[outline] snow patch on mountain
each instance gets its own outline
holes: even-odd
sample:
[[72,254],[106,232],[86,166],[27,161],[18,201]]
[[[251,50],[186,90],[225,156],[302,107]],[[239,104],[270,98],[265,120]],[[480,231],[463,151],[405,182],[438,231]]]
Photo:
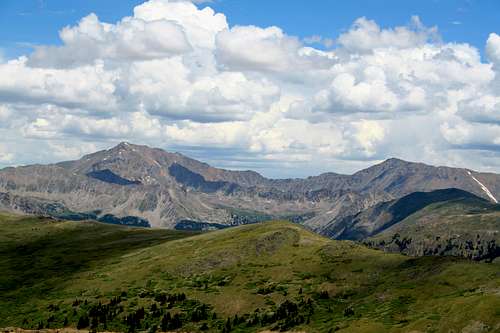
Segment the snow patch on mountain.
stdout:
[[467,172],[471,177],[474,181],[478,183],[482,189],[493,202],[498,203],[498,201],[493,195],[487,187],[477,179],[474,177],[470,171],[467,171]]

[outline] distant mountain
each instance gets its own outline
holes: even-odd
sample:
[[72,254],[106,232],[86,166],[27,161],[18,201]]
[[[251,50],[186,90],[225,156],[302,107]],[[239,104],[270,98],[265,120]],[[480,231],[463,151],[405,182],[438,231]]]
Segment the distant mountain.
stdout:
[[402,221],[409,216],[432,204],[440,202],[446,202],[460,199],[469,200],[470,203],[476,203],[482,207],[489,201],[462,190],[456,189],[445,189],[428,192],[415,192],[398,199],[380,203],[373,206],[354,215],[347,216],[323,227],[322,232],[332,238],[340,239],[359,240],[378,234],[398,223]]
[[398,199],[415,192],[427,192],[439,189],[457,188],[493,202],[500,198],[500,175],[476,172],[458,168],[438,167],[392,159],[350,175],[328,173],[303,179],[268,179],[253,171],[233,171],[216,168],[178,153],[172,153],[159,149],[124,142],[112,148],[87,155],[78,160],[46,165],[34,165],[0,170],[0,209],[74,219],[94,218],[129,224],[138,221],[139,225],[183,229],[210,229],[256,222],[274,218],[282,218],[301,223],[320,233],[329,234],[334,226],[349,217],[388,201]]

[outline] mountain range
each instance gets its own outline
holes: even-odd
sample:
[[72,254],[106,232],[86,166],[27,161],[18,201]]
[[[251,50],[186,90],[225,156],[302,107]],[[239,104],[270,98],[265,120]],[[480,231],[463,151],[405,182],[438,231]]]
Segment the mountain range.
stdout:
[[109,223],[177,229],[216,229],[274,219],[285,219],[302,224],[310,229],[333,238],[348,239],[363,239],[382,232],[432,203],[453,200],[466,197],[494,207],[500,197],[500,174],[483,173],[461,168],[437,167],[393,158],[350,175],[327,173],[302,179],[269,179],[253,171],[233,171],[216,168],[178,153],[171,153],[160,149],[123,142],[112,148],[87,155],[78,160],[46,165],[35,165],[3,168],[0,172],[0,209],[10,211],[76,220],[93,219]]

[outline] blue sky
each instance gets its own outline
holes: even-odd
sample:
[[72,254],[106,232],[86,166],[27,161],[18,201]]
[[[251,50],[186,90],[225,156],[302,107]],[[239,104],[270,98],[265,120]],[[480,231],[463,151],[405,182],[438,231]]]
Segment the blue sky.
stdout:
[[[215,0],[200,6],[209,6],[226,15],[230,25],[255,25],[263,27],[275,25],[280,27],[288,34],[303,38],[314,35],[318,35],[328,38],[334,38],[349,27],[356,18],[363,16],[374,20],[382,27],[390,27],[404,25],[408,23],[412,15],[418,15],[426,26],[437,26],[444,40],[466,42],[475,46],[482,52],[489,33],[500,29],[500,1],[492,0],[430,0],[412,1],[390,0],[379,1],[363,0],[340,1],[306,0],[285,1],[281,0]],[[131,15],[134,6],[144,1],[136,0],[0,0],[0,47],[7,58],[16,57],[27,52],[31,44],[59,44],[58,31],[66,25],[73,25],[82,17],[92,12],[96,13],[102,21],[113,23],[125,16]]]

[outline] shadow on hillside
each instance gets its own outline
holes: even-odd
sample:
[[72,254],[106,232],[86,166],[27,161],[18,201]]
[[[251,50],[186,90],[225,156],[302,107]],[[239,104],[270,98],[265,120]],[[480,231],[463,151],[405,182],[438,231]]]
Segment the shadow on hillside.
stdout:
[[16,241],[0,244],[0,294],[3,301],[22,302],[30,298],[42,298],[49,292],[53,293],[70,282],[75,274],[86,271],[92,272],[93,269],[112,262],[125,254],[144,248],[193,235],[195,233],[174,231],[131,229],[124,227],[105,226],[95,223],[90,223],[80,228],[73,228],[69,229],[40,226],[39,233],[45,233],[41,236],[36,236],[37,228],[35,224],[31,235],[17,235]]

